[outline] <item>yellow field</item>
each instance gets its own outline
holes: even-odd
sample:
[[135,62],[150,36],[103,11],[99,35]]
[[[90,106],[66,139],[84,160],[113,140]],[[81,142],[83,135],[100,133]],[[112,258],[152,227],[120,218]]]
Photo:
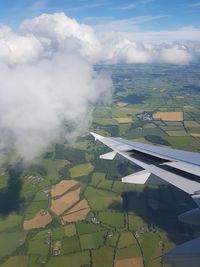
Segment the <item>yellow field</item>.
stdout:
[[69,237],[76,235],[76,229],[75,224],[71,224],[64,227],[64,229],[65,235]]
[[156,120],[172,121],[183,121],[183,112],[157,112],[153,114],[153,119]]
[[87,164],[81,164],[74,167],[69,170],[72,178],[74,178],[82,176],[87,175],[94,170],[94,166],[90,163],[85,163]]
[[145,111],[144,109],[135,108],[131,107],[127,106],[129,107],[124,107],[120,109],[123,111],[129,112],[132,113],[130,112],[137,113],[141,113]]
[[166,131],[166,133],[170,136],[187,136],[188,135],[186,131],[182,130],[179,130],[175,131]]
[[122,107],[127,106],[129,104],[125,102],[117,102],[117,106]]
[[132,121],[132,117],[122,117],[120,118],[112,118],[115,120],[119,123],[131,123]]
[[200,133],[190,133],[191,136],[196,137],[200,137]]
[[194,107],[190,105],[183,106],[184,109],[190,109],[188,110],[193,109],[194,109]]
[[120,260],[116,260],[115,263],[115,265],[113,266],[118,267],[126,267],[124,266],[129,267],[143,267],[143,259],[140,257],[136,258],[129,258]]

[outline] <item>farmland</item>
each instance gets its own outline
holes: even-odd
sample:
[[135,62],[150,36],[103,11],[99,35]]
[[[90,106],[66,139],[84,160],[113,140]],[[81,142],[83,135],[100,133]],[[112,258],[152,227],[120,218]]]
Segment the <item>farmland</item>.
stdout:
[[[194,230],[180,223],[177,218],[179,214],[190,209],[194,204],[186,194],[171,186],[150,186],[146,187],[139,185],[125,184],[120,181],[122,177],[138,170],[138,167],[122,160],[108,161],[99,159],[99,155],[109,152],[104,146],[97,142],[86,132],[72,144],[63,139],[49,147],[36,162],[23,169],[19,174],[16,170],[14,182],[10,179],[9,166],[2,166],[0,178],[0,267],[55,267],[87,267],[121,267],[126,266],[147,267],[168,267],[158,258],[167,250],[199,234],[198,230]],[[197,69],[200,73],[200,65],[175,67],[166,65],[146,65],[133,65],[101,67],[112,75],[115,90],[113,96],[112,104],[101,107],[93,107],[92,122],[89,130],[107,136],[118,136],[135,141],[187,150],[200,151],[200,113],[199,106],[200,96],[196,89],[191,92],[192,88],[197,88],[199,81]],[[7,203],[6,208],[1,203]],[[15,171],[18,166],[16,162]]]

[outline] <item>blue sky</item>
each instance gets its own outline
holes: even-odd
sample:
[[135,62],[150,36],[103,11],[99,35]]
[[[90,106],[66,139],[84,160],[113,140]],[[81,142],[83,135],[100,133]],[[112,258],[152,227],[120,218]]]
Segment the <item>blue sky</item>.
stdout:
[[120,0],[96,0],[92,1],[84,0],[27,0],[11,0],[7,1],[0,1],[0,23],[9,25],[16,30],[18,26],[24,19],[33,17],[45,13],[64,12],[68,16],[74,18],[83,23],[89,24],[93,26],[100,26],[102,28],[107,25],[114,29],[118,28],[122,31],[140,30],[141,31],[154,31],[173,30],[185,27],[192,27],[199,28],[200,24],[200,1],[190,0],[131,0],[124,1]]

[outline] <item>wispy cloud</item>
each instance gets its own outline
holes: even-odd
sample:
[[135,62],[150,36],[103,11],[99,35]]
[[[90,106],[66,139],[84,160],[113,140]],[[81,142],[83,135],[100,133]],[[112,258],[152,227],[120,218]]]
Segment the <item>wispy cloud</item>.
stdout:
[[40,0],[36,1],[28,7],[30,8],[28,9],[39,10],[46,8],[48,4],[48,0]]
[[114,17],[104,16],[98,16],[94,17],[96,16],[93,16],[89,17],[85,17],[83,20],[84,22],[91,23],[99,24],[104,22],[113,21],[114,19]]
[[147,15],[145,16],[139,16],[126,19],[115,20],[111,20],[103,22],[96,23],[95,28],[102,30],[107,30],[121,32],[128,32],[133,31],[138,29],[141,24],[155,20],[158,20],[169,16],[167,15],[157,15],[155,16],[151,15]]
[[70,7],[67,8],[68,11],[76,11],[80,10],[91,9],[101,7],[108,5],[109,5],[109,3],[104,1],[103,1],[99,3],[86,4],[84,5],[78,5]]
[[136,3],[132,3],[132,4],[125,5],[114,7],[113,8],[113,9],[118,10],[128,10],[135,9],[137,5]]
[[200,7],[200,2],[195,2],[197,3],[189,4],[188,7]]
[[140,0],[142,1],[138,1],[130,4],[121,5],[114,7],[113,8],[113,9],[118,10],[124,11],[127,10],[131,10],[143,5],[156,1],[154,0]]
[[190,27],[183,27],[175,30],[149,31],[143,31],[125,32],[120,34],[132,41],[136,40],[140,41],[149,42],[163,43],[162,42],[166,43],[177,42],[175,41],[185,42],[189,41],[194,42],[200,42],[200,28]]

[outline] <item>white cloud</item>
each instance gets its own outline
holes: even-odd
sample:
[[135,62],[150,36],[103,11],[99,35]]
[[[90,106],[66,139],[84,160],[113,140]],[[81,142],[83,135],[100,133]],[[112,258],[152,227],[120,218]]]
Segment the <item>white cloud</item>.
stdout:
[[[87,129],[90,118],[90,112],[91,104],[108,101],[112,87],[111,80],[103,74],[95,72],[91,60],[96,39],[95,35],[90,27],[84,25],[80,25],[74,20],[69,19],[62,14],[44,15],[31,21],[26,21],[23,25],[23,34],[17,34],[13,32],[7,27],[2,27],[0,31],[0,101],[0,130],[1,132],[0,143],[1,152],[9,147],[15,150],[17,154],[27,160],[31,160],[40,153],[42,149],[57,138],[66,131],[64,122],[73,123],[73,131],[67,134],[66,138],[70,138],[76,136]],[[51,31],[49,27],[53,27]]]
[[91,104],[100,101],[106,101],[110,91],[111,85],[110,80],[100,74],[96,74],[91,65],[78,55],[65,55],[61,54],[49,59],[42,60],[31,65],[19,65],[13,68],[3,65],[0,66],[0,92],[1,96],[0,101],[0,129],[6,133],[6,137],[1,135],[2,141],[1,148],[6,146],[5,139],[8,135],[12,137],[13,146],[20,156],[31,159],[35,156],[47,145],[56,138],[64,129],[63,125],[65,121],[72,122],[75,127],[73,134],[77,135],[77,129],[81,130],[78,124],[82,123],[82,132],[87,126],[88,119],[87,115]]
[[[74,123],[73,137],[77,135],[87,126],[90,119],[88,116],[91,104],[97,102],[108,101],[112,86],[110,79],[102,74],[93,71],[93,63],[156,63],[187,64],[198,59],[200,54],[200,38],[197,37],[191,41],[187,41],[166,43],[150,42],[150,36],[169,36],[177,34],[178,38],[195,36],[199,36],[200,30],[193,28],[182,28],[175,32],[143,33],[136,31],[132,33],[120,33],[108,31],[98,32],[88,25],[80,24],[75,20],[68,17],[63,13],[45,14],[23,22],[21,26],[21,33],[14,33],[8,26],[1,26],[0,31],[0,128],[1,133],[0,144],[1,151],[9,147],[14,148],[19,155],[27,159],[31,159],[35,156],[47,145],[58,137],[63,131],[64,122]],[[140,18],[139,21],[151,19],[150,17]],[[139,18],[134,18],[131,23],[137,23]],[[142,41],[142,37],[146,36],[146,41]],[[67,138],[71,137],[68,132]]]
[[93,28],[84,24],[80,24],[75,20],[68,17],[63,13],[55,13],[53,14],[44,14],[40,16],[30,20],[26,20],[22,23],[21,28],[22,32],[27,34],[31,32],[35,36],[43,43],[48,45],[49,49],[53,50],[66,49],[72,48],[70,44],[71,40],[74,39],[73,46],[76,40],[76,48],[80,46],[80,51],[82,55],[88,58],[93,59],[98,56],[97,55],[101,48],[100,43],[95,34]]
[[15,34],[9,27],[5,26],[1,26],[0,29],[0,61],[3,62],[7,63],[11,65],[22,63],[31,62],[37,60],[40,55],[42,54],[43,50],[43,48],[40,42],[34,35],[30,34],[24,35],[25,36]]

